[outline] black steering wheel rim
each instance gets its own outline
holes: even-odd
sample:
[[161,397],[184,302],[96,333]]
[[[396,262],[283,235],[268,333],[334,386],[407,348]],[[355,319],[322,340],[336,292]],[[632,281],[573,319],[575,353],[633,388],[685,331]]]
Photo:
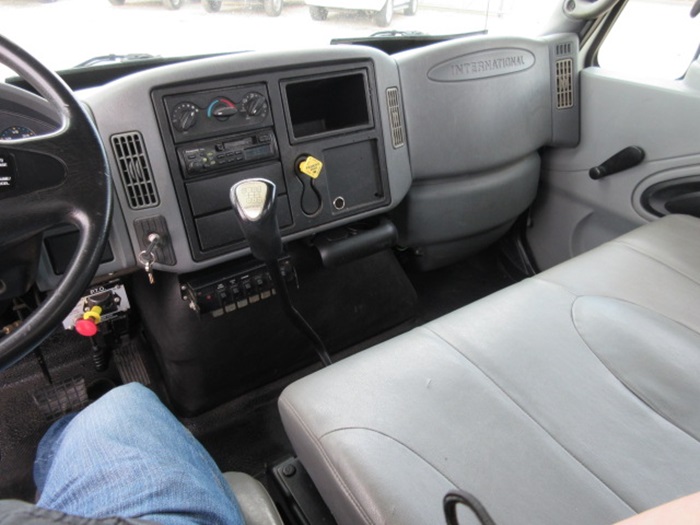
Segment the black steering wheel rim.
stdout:
[[[56,109],[62,120],[59,130],[49,135],[5,143],[0,146],[4,154],[50,156],[64,166],[64,176],[57,184],[54,180],[49,187],[22,192],[18,190],[0,195],[0,254],[22,241],[36,236],[52,226],[62,223],[73,224],[79,231],[78,247],[57,287],[17,329],[0,340],[0,370],[5,369],[29,353],[50,335],[72,309],[92,279],[99,264],[107,238],[112,209],[111,180],[103,144],[90,117],[67,85],[57,76],[19,46],[0,36],[0,62],[12,69],[35,89]],[[29,178],[17,167],[17,175]]]

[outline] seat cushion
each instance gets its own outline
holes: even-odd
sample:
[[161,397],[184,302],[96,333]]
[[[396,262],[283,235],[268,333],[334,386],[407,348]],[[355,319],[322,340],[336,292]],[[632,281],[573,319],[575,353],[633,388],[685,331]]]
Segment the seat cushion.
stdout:
[[239,472],[226,472],[222,474],[235,495],[244,518],[246,525],[283,525],[282,519],[272,499],[267,491],[261,483],[251,476],[247,474]]
[[[668,217],[544,273],[316,373],[291,385],[280,398],[280,410],[289,438],[339,523],[442,523],[442,496],[452,488],[464,488],[481,499],[497,523],[611,523],[700,489],[700,444],[697,439],[697,367],[700,320],[700,264],[700,221],[686,217]],[[472,516],[465,512],[461,523],[474,523]]]

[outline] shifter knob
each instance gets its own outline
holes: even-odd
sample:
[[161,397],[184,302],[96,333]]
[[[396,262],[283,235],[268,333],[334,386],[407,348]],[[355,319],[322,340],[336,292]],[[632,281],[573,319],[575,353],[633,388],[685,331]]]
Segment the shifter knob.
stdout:
[[283,255],[283,247],[276,214],[276,187],[270,180],[257,178],[255,179],[246,179],[235,184],[230,190],[230,199],[237,216],[243,234],[250,246],[251,252],[256,258],[265,262],[275,261]]
[[284,252],[276,214],[276,187],[271,181],[259,178],[242,180],[232,186],[230,193],[230,198],[243,233],[250,246],[251,252],[256,258],[265,262],[269,271],[286,312],[296,327],[311,340],[320,359],[325,366],[331,364],[331,359],[323,342],[311,326],[294,307],[290,299],[286,283],[277,262]]

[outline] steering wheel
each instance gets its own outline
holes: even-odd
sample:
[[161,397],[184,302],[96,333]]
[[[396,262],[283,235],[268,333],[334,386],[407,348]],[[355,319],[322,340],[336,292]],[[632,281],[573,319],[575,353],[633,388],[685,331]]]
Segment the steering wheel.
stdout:
[[[0,340],[0,370],[5,369],[29,353],[44,340],[73,308],[92,279],[101,259],[110,225],[112,205],[111,182],[105,151],[95,126],[68,86],[56,75],[15,44],[0,36],[0,62],[12,69],[42,95],[60,116],[60,129],[50,134],[0,143],[0,167],[6,184],[0,188],[0,297],[9,294],[8,283],[1,280],[26,275],[27,268],[36,268],[41,233],[58,224],[72,224],[79,230],[78,247],[57,287],[17,329]],[[37,170],[37,166],[50,168]]]

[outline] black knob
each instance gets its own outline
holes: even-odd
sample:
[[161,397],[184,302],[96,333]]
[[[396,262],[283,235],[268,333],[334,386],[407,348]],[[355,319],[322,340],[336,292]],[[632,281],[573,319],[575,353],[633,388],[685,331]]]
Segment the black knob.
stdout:
[[259,93],[251,92],[244,97],[242,104],[245,111],[249,118],[264,118],[267,114],[269,108],[268,103],[265,97]]
[[196,124],[199,111],[198,107],[192,103],[188,102],[184,102],[177,105],[173,110],[171,116],[171,121],[176,130],[183,132],[189,130]]

